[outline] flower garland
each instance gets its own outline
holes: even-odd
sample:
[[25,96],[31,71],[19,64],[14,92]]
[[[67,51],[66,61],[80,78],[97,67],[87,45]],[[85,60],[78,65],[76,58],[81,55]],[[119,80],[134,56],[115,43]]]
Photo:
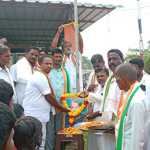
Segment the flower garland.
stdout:
[[69,118],[69,122],[70,126],[73,126],[75,119],[75,117],[79,116],[82,111],[88,106],[88,101],[89,97],[88,96],[82,97],[83,99],[84,97],[84,100],[80,107],[78,109],[74,110],[74,111],[70,109],[66,101],[67,98],[72,98],[73,99],[77,98],[81,98],[81,97],[81,93],[66,93],[61,96],[61,100],[63,104],[64,107],[71,110],[70,111],[69,113],[68,111]]

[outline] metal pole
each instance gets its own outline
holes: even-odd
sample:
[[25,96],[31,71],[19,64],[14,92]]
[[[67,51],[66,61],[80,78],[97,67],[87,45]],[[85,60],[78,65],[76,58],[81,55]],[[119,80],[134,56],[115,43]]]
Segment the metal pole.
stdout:
[[143,55],[144,49],[143,39],[142,34],[142,25],[141,14],[140,1],[141,0],[137,0],[137,7],[138,19],[138,23],[139,37],[139,45],[140,55]]
[[79,33],[78,18],[78,11],[77,0],[74,0],[74,14],[75,28],[75,43],[76,49],[75,49],[77,61],[77,68],[76,66],[77,70],[76,68],[77,73],[77,77],[76,81],[77,91],[78,93],[81,89],[80,90],[81,74],[80,75],[81,68],[81,55],[79,51]]

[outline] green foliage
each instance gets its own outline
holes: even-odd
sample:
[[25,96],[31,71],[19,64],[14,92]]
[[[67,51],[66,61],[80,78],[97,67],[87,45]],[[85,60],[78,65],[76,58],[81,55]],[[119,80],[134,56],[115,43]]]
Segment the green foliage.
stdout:
[[91,70],[92,69],[92,65],[89,59],[87,58],[89,57],[83,56],[82,57],[82,66],[83,70]]
[[[146,49],[144,52],[144,67],[145,73],[146,71],[149,75],[150,73],[150,51]],[[135,58],[140,57],[137,52],[137,54],[133,53],[135,54],[128,54],[125,59],[125,62],[127,62],[131,59]]]
[[130,54],[125,57],[125,62],[129,62],[130,59],[131,61],[131,59],[139,57],[139,55],[137,54]]
[[144,65],[145,63],[144,69],[149,75],[150,73],[150,51],[146,50],[144,53]]

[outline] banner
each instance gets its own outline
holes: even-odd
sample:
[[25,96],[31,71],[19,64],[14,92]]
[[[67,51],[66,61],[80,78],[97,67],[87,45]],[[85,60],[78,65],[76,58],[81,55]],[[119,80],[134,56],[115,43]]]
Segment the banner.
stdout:
[[[75,41],[75,25],[72,21],[72,23],[66,24],[64,24],[64,41],[70,42],[72,45],[72,50],[75,51],[76,50]],[[83,40],[80,33],[79,34],[79,49],[80,53],[83,53]]]

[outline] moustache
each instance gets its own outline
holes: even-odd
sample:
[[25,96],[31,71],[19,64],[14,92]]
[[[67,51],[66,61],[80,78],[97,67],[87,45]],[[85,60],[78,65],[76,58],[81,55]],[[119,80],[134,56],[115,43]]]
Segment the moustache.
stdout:
[[118,65],[116,65],[112,63],[113,64],[108,65],[111,67],[116,67]]
[[37,57],[32,57],[31,59],[35,61],[37,60]]

